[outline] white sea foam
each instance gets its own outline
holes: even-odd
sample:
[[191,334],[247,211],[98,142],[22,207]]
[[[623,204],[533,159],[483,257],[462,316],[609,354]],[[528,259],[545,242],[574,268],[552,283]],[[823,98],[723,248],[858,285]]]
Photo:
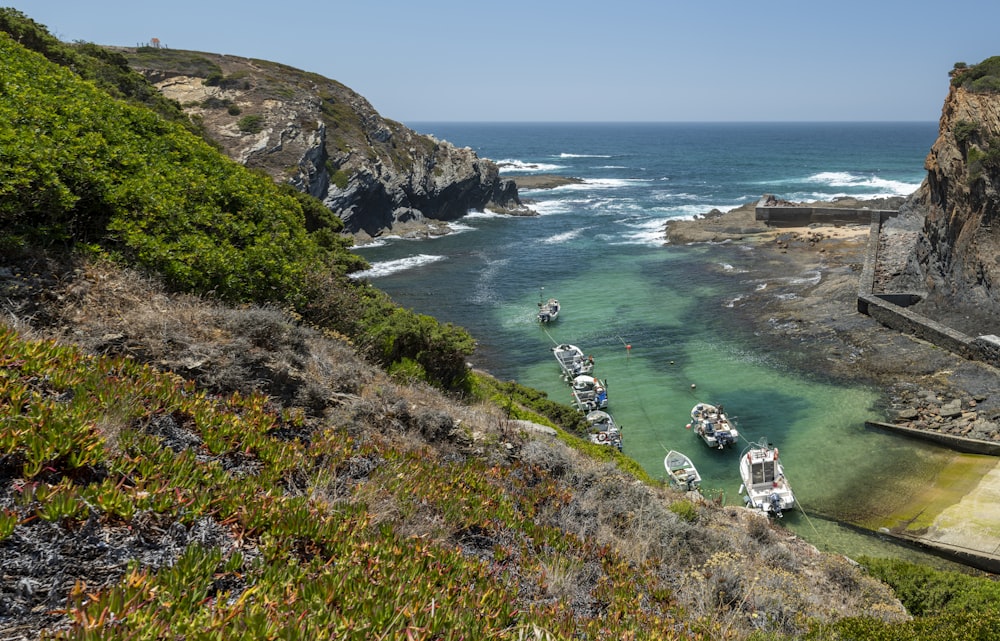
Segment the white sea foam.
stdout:
[[591,154],[576,154],[563,152],[558,155],[558,157],[563,158],[608,158],[613,157],[609,155]]
[[529,203],[529,207],[541,216],[567,213],[573,210],[574,204],[568,201],[562,200],[542,200]]
[[723,205],[715,205],[704,203],[706,204],[698,204],[682,205],[669,207],[666,211],[671,219],[690,220],[716,209],[723,212],[728,212],[741,206],[729,204]]
[[596,179],[585,179],[580,183],[561,185],[553,188],[548,191],[586,191],[598,189],[615,189],[629,186],[647,184],[653,181],[646,179],[616,179],[608,178],[606,179],[598,178]]
[[815,285],[819,283],[821,279],[821,273],[818,271],[809,271],[803,276],[796,278],[792,278],[787,281],[790,283],[796,285],[804,284],[809,285]]
[[[827,185],[833,187],[841,187],[855,189],[869,189],[879,196],[904,196],[910,194],[919,188],[919,184],[913,184],[901,181],[885,179],[875,175],[846,172],[820,172],[806,178],[806,182]],[[824,197],[829,198],[829,193]]]
[[379,262],[372,265],[370,269],[349,275],[356,279],[369,279],[382,277],[399,272],[419,267],[440,261],[445,260],[446,256],[435,255],[419,254],[414,256],[393,260]]
[[661,246],[666,242],[665,231],[665,219],[656,218],[658,219],[647,219],[637,223],[629,222],[624,224],[628,230],[615,239],[611,244],[618,245],[630,245]]
[[557,164],[527,162],[520,160],[510,159],[495,161],[501,173],[505,173],[520,172],[524,173],[537,172],[548,172],[555,171],[566,168],[566,166]]
[[465,215],[462,220],[471,219],[506,218],[510,216],[490,211],[484,211],[472,210]]
[[578,228],[565,232],[551,236],[540,241],[547,244],[561,244],[578,237],[588,228]]
[[364,244],[352,246],[350,249],[355,250],[374,249],[372,248],[382,247],[388,244],[386,237],[380,237]]

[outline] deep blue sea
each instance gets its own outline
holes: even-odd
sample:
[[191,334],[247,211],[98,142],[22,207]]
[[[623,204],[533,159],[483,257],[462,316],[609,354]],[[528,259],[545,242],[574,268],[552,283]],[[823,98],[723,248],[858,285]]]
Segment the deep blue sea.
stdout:
[[[803,375],[786,367],[780,354],[770,353],[737,325],[735,310],[743,293],[768,284],[741,280],[739,259],[721,262],[711,245],[666,245],[663,230],[667,220],[738,207],[770,193],[792,201],[830,200],[840,196],[867,198],[911,194],[926,176],[923,162],[937,134],[938,123],[664,123],[620,124],[406,123],[410,127],[497,161],[504,176],[549,173],[581,178],[582,184],[520,193],[538,217],[508,217],[474,211],[452,225],[454,234],[422,241],[388,237],[356,250],[372,264],[362,276],[406,307],[467,328],[479,342],[473,363],[504,380],[517,380],[568,404],[572,399],[550,350],[557,343],[575,343],[595,358],[597,375],[608,382],[611,412],[624,429],[624,451],[657,478],[664,478],[662,459],[669,448],[687,452],[703,475],[705,492],[739,504],[738,450],[712,451],[684,427],[696,402],[722,403],[736,419],[745,443],[765,438],[778,446],[803,511],[787,515],[783,523],[822,548],[845,553],[897,554],[888,543],[838,525],[837,520],[876,522],[883,511],[922,492],[926,470],[945,464],[948,454],[934,447],[867,430],[863,421],[879,417],[878,391]],[[540,298],[558,297],[564,308],[557,322],[543,327],[534,318]],[[815,274],[775,274],[775,278],[816,278]]]

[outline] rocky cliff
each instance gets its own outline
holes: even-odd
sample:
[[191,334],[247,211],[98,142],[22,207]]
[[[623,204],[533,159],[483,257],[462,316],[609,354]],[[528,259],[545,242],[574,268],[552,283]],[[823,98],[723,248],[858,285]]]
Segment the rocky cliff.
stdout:
[[232,158],[319,198],[345,221],[348,232],[375,237],[391,229],[420,227],[430,222],[456,220],[471,210],[487,209],[508,214],[532,213],[521,203],[514,182],[500,177],[496,163],[478,157],[472,150],[416,133],[401,124],[381,117],[366,99],[334,80],[271,62],[210,53],[145,48],[121,50],[135,69],[141,72],[168,97],[177,100],[189,115],[201,121],[209,136]]
[[[951,86],[942,111],[939,135],[926,159],[927,179],[909,203],[924,213],[924,222],[910,268],[921,277],[927,294],[926,305],[940,312],[950,308],[965,316],[992,315],[1000,306],[1000,229],[997,224],[1000,210],[1000,94],[988,86],[984,88],[977,67],[961,66],[953,70]],[[997,58],[980,63],[987,66]]]

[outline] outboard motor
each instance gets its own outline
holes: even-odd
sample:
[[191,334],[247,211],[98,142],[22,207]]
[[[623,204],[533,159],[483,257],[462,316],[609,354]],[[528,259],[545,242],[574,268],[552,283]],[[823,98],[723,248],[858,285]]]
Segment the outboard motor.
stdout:
[[782,507],[782,501],[780,496],[775,493],[770,493],[769,499],[771,504],[772,512],[779,518],[783,518]]

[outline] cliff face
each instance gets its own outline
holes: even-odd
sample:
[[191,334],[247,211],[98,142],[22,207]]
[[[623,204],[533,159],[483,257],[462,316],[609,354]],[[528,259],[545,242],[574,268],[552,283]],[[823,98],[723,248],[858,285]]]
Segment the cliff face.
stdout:
[[497,165],[469,150],[415,132],[396,122],[382,118],[364,98],[336,81],[271,62],[207,53],[144,49],[140,51],[123,50],[133,67],[146,75],[167,97],[177,100],[188,114],[198,119],[223,151],[239,162],[317,197],[343,219],[349,232],[376,236],[403,223],[419,223],[426,220],[452,221],[472,210],[490,209],[501,213],[518,214],[532,213],[520,202],[514,181],[500,178]]
[[910,201],[926,214],[913,259],[927,289],[928,303],[940,309],[952,306],[989,314],[1000,307],[1000,226],[996,225],[1000,209],[1000,96],[996,93],[974,93],[953,84],[942,110],[939,135],[926,159],[927,179]]

